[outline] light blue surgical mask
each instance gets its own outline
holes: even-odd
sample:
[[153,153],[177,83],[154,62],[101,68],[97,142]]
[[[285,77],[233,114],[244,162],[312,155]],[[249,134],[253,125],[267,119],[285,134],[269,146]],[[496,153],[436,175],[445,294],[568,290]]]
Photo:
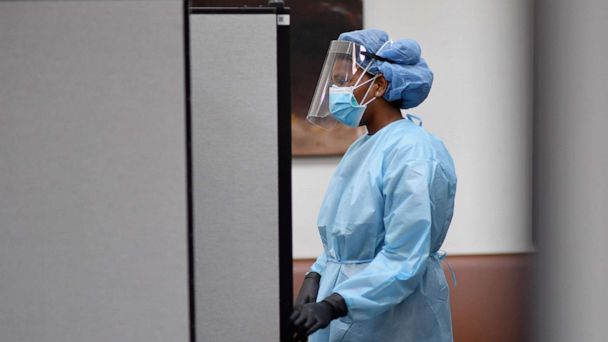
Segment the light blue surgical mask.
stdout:
[[[329,88],[329,110],[334,118],[343,124],[352,127],[358,127],[367,106],[367,105],[377,98],[373,97],[370,101],[364,102],[370,90],[373,83],[377,76],[374,77],[358,85],[346,87],[340,87],[333,85]],[[369,86],[362,100],[363,104],[359,104],[354,95],[354,90],[359,87],[364,85],[369,82],[373,82]],[[361,78],[361,76],[357,82],[358,83]]]

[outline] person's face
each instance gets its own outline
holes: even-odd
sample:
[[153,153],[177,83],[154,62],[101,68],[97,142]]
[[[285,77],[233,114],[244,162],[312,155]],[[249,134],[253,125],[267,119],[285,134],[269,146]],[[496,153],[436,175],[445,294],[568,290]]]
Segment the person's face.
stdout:
[[[332,84],[341,87],[355,86],[356,83],[361,84],[373,77],[373,76],[368,73],[364,73],[363,69],[352,63],[350,59],[339,59],[334,64],[332,72]],[[357,88],[353,92],[358,103],[362,103],[363,98],[369,87],[373,85],[373,81]],[[366,101],[370,99],[374,95],[370,92],[365,100]]]
[[333,66],[332,73],[332,84],[339,87],[345,87],[353,85],[356,80],[354,80],[354,74],[357,70],[356,66],[353,66],[352,60],[348,58],[340,58],[335,61]]

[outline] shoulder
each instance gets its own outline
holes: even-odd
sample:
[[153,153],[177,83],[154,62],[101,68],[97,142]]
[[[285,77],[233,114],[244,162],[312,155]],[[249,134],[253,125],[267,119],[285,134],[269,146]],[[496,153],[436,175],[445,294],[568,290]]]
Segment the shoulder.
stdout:
[[387,138],[387,148],[385,151],[386,158],[398,158],[402,161],[420,161],[424,160],[435,159],[438,139],[428,132],[421,126],[410,123],[407,123],[390,132]]
[[428,131],[422,126],[411,124],[409,125],[404,125],[401,129],[391,132],[391,136],[387,137],[392,141],[386,146],[388,147],[385,151],[385,166],[391,165],[426,165],[433,168],[437,167],[441,168],[448,178],[455,178],[454,164],[452,158],[443,141]]

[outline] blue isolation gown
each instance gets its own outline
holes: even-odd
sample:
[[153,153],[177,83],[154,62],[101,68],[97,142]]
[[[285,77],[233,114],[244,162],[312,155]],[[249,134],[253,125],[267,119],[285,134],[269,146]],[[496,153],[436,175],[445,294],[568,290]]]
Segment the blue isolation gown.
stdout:
[[440,261],[444,255],[439,250],[444,240],[452,218],[457,180],[452,159],[442,142],[410,119],[402,119],[391,123],[372,135],[362,135],[347,150],[330,181],[317,222],[324,249],[310,270],[321,274],[318,302],[335,292],[343,297],[348,308],[348,314],[331,322],[330,326],[311,335],[309,342],[343,341],[372,342],[408,341],[415,342],[453,341],[448,286]]

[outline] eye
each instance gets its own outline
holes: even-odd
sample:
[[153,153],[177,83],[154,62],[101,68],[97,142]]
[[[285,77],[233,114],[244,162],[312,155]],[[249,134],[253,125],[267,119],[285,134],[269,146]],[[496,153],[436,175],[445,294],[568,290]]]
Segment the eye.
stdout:
[[339,86],[345,85],[347,82],[347,78],[345,74],[339,74],[333,76],[333,83]]

